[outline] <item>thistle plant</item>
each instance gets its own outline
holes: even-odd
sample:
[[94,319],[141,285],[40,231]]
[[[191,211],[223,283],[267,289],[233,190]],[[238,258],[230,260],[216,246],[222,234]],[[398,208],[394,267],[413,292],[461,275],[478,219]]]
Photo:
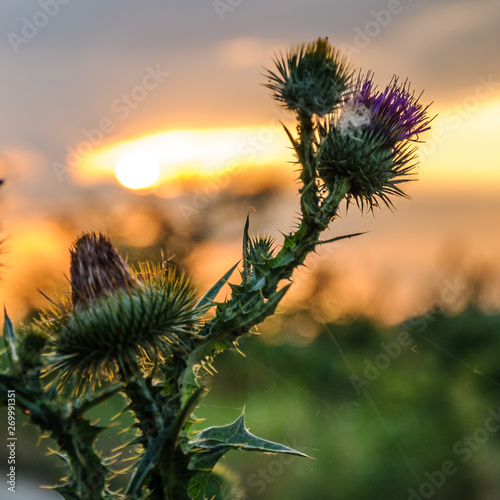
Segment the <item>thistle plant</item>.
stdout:
[[[304,263],[307,255],[326,243],[356,235],[350,234],[325,240],[320,237],[338,215],[341,204],[355,203],[362,211],[375,209],[381,202],[391,208],[394,196],[406,196],[401,185],[412,177],[416,164],[416,141],[430,127],[426,109],[411,90],[409,83],[394,78],[384,90],[376,90],[372,73],[355,75],[349,64],[326,39],[321,39],[301,45],[276,58],[274,70],[266,72],[267,86],[279,103],[296,114],[297,126],[295,133],[285,127],[296,157],[299,172],[301,217],[298,226],[278,243],[268,236],[250,236],[248,216],[243,230],[242,257],[205,293],[200,295],[187,275],[174,267],[149,263],[130,268],[106,236],[92,232],[80,235],[71,249],[71,292],[54,299],[35,322],[15,328],[5,313],[4,334],[8,367],[0,376],[1,398],[5,404],[7,390],[15,391],[17,403],[44,435],[52,437],[58,445],[57,453],[67,465],[67,474],[54,488],[64,499],[102,499],[198,500],[242,498],[238,488],[213,467],[231,449],[307,456],[288,447],[255,436],[248,431],[243,413],[235,422],[194,432],[195,410],[206,389],[216,355],[226,349],[238,349],[240,341],[265,319],[273,314],[290,287],[293,271]],[[88,412],[118,394],[127,402],[124,411],[133,416],[132,435],[122,448],[135,450],[137,456],[127,471],[117,471],[114,456],[104,456],[96,451],[95,442],[104,429],[92,422]],[[112,478],[128,472],[128,485],[120,489],[112,488]],[[216,300],[224,286],[228,291],[226,300]],[[238,267],[240,279],[232,278]]]

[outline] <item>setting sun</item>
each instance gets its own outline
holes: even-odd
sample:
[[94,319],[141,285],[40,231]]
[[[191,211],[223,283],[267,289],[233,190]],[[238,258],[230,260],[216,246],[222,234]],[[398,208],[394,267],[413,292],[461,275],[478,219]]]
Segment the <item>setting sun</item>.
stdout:
[[168,197],[177,192],[175,186],[176,182],[186,183],[199,179],[205,179],[237,170],[242,172],[250,168],[253,175],[259,176],[280,166],[288,171],[290,166],[286,163],[292,159],[289,148],[289,141],[279,122],[273,120],[267,124],[237,128],[193,130],[173,130],[160,132],[96,149],[82,159],[77,168],[72,169],[72,173],[81,182],[87,184],[103,182],[115,178],[123,185],[131,189],[138,190],[152,186],[159,187],[167,187]]
[[152,156],[144,152],[129,152],[123,156],[118,163],[116,169],[116,176],[119,182],[124,186],[131,189],[142,189],[153,185],[158,179],[160,175],[160,168],[157,160]]

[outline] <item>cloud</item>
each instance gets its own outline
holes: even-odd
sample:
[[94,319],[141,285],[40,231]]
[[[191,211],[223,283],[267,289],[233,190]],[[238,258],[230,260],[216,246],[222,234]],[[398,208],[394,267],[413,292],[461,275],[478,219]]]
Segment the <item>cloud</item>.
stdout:
[[498,48],[500,44],[500,3],[487,0],[479,2],[458,2],[454,1],[430,5],[402,13],[365,51],[359,55],[365,65],[367,60],[373,61],[371,68],[376,64],[385,76],[392,73],[405,74],[422,86],[437,101],[448,102],[463,98],[476,85],[478,76],[486,77],[492,73],[500,77],[498,65]]
[[[388,1],[358,0],[340,5],[326,0],[305,2],[279,0],[268,3],[243,1],[220,20],[211,1],[170,3],[152,1],[110,0],[106,2],[67,2],[16,55],[6,35],[11,32],[19,33],[26,19],[31,20],[40,9],[39,1],[12,3],[1,10],[0,29],[3,39],[0,48],[0,66],[4,68],[0,107],[9,119],[0,122],[0,147],[18,147],[38,150],[51,161],[63,159],[67,147],[79,143],[83,130],[96,127],[102,119],[110,116],[111,103],[139,83],[147,66],[161,64],[169,74],[164,83],[135,108],[127,120],[119,123],[110,139],[135,136],[138,130],[148,133],[165,129],[209,126],[266,122],[274,108],[260,84],[263,80],[259,67],[269,65],[272,53],[294,43],[328,35],[333,42],[352,42],[356,27],[362,29],[373,17],[373,12],[388,8]],[[355,64],[374,69],[380,82],[396,73],[412,78],[416,88],[426,88],[430,100],[442,100],[466,92],[480,74],[487,76],[498,59],[500,5],[494,0],[475,2],[411,2],[401,1],[403,9],[361,52],[353,57]]]

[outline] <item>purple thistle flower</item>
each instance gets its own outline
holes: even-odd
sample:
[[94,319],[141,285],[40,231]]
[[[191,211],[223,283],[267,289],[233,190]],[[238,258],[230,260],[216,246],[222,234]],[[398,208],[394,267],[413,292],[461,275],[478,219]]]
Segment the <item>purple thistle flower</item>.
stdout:
[[354,85],[353,93],[346,102],[356,108],[363,107],[369,111],[371,116],[370,125],[371,132],[378,135],[380,139],[386,140],[394,146],[399,142],[410,140],[417,141],[419,135],[430,128],[429,124],[431,120],[427,116],[427,110],[430,105],[424,107],[419,101],[420,95],[416,97],[414,92],[410,92],[410,85],[407,79],[401,86],[395,76],[382,92],[377,91],[373,83],[373,73],[369,71],[365,77],[359,76]]
[[337,182],[341,179],[349,183],[348,200],[354,200],[362,209],[366,205],[370,210],[379,205],[378,199],[391,208],[392,204],[390,197],[395,196],[408,197],[401,188],[401,184],[409,180],[416,166],[416,147],[411,143],[418,141],[420,134],[430,128],[427,112],[428,106],[423,106],[411,91],[407,80],[401,86],[395,76],[383,92],[377,91],[373,83],[373,75],[370,71],[365,77],[358,76],[349,95],[345,98],[343,106],[336,120],[328,121],[318,129],[318,173],[329,190],[333,190]]

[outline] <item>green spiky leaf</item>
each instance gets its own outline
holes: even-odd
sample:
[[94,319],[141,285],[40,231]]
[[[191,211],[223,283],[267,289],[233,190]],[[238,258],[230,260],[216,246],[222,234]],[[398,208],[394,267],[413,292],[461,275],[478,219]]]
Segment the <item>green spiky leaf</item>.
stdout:
[[237,262],[233,267],[226,272],[206,293],[198,302],[195,307],[195,309],[199,310],[204,308],[211,304],[211,303],[215,298],[220,290],[225,285],[232,274],[238,265]]
[[292,284],[288,284],[280,290],[272,295],[264,304],[260,309],[256,309],[255,314],[251,315],[250,321],[252,324],[251,326],[255,325],[263,321],[270,315],[274,313],[278,305],[284,296],[287,292],[291,285]]
[[261,290],[264,286],[266,282],[266,280],[264,276],[263,276],[259,278],[253,281],[252,280],[251,286],[250,286],[248,291],[252,292],[255,291]]
[[150,473],[158,464],[158,458],[165,444],[168,434],[164,431],[151,442],[141,459],[137,467],[127,490],[127,495],[133,498],[136,495],[141,491],[143,484]]
[[237,420],[230,424],[225,426],[216,426],[207,428],[202,431],[188,444],[187,451],[193,453],[189,465],[190,470],[199,470],[210,471],[224,454],[231,449],[239,449],[247,451],[258,451],[266,453],[278,453],[295,455],[310,458],[303,453],[278,443],[262,439],[250,433],[245,425],[244,413]]

